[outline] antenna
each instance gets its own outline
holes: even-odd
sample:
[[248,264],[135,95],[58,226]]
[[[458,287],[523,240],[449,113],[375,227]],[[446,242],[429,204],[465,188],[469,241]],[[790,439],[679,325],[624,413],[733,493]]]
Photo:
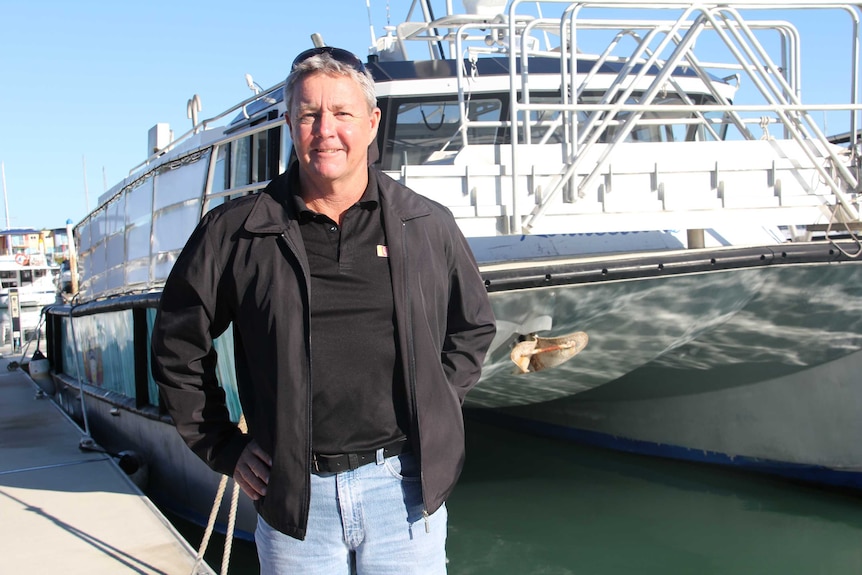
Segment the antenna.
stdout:
[[374,30],[374,27],[372,18],[370,0],[366,0],[366,5],[367,9],[369,26],[370,32],[371,46],[375,47],[377,42]]
[[85,155],[82,155],[83,172],[84,182],[85,204],[85,213],[89,213],[89,206],[88,189],[86,168],[86,164]]
[[5,205],[6,225],[6,230],[10,229],[10,221],[8,201],[6,187],[5,166],[5,162],[0,162],[0,172],[2,172],[2,182],[4,201]]

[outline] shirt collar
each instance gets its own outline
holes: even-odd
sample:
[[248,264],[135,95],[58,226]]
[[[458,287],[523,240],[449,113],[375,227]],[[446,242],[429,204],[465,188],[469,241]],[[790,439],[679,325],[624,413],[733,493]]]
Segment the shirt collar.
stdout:
[[[294,190],[293,197],[294,206],[299,217],[300,223],[305,223],[312,220],[320,214],[310,209],[305,202],[300,193],[299,176],[299,169],[291,170],[289,183],[290,189]],[[359,200],[355,205],[363,209],[370,210],[376,209],[379,205],[379,193],[376,181],[369,169],[368,183],[364,192]]]

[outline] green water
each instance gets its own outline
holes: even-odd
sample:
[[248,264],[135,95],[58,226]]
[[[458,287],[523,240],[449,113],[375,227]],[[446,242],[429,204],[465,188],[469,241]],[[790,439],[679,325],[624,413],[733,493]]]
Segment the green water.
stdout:
[[[462,478],[448,505],[450,517],[448,546],[449,575],[781,574],[790,575],[862,574],[862,494],[829,491],[763,476],[704,466],[617,453],[516,433],[468,420],[468,459]],[[234,551],[230,574],[258,573],[252,545],[242,545]],[[207,559],[218,570],[222,542],[213,542]],[[194,545],[194,534],[184,533]]]

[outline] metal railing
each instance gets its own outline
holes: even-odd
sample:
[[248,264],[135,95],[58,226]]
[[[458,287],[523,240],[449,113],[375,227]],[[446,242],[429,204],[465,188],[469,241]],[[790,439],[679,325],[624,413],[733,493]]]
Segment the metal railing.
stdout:
[[[413,28],[401,41],[447,42],[466,65],[457,67],[461,149],[469,147],[468,130],[480,127],[499,127],[519,133],[511,142],[511,199],[510,232],[531,232],[566,189],[569,200],[576,202],[604,176],[623,143],[638,128],[663,122],[645,117],[654,112],[679,114],[665,123],[700,125],[712,139],[719,139],[718,127],[732,126],[743,140],[759,139],[750,127],[759,124],[767,138],[770,125],[778,127],[784,139],[794,141],[807,169],[815,170],[820,181],[811,194],[834,198],[833,216],[842,221],[861,220],[855,197],[859,184],[855,170],[858,160],[855,146],[848,153],[830,144],[811,113],[841,110],[849,114],[850,133],[857,133],[858,95],[859,12],[857,4],[786,3],[780,8],[838,10],[849,15],[851,30],[848,78],[851,85],[848,104],[804,104],[801,99],[801,43],[799,31],[786,20],[746,20],[740,12],[776,10],[774,2],[756,1],[733,7],[717,2],[697,3],[677,1],[633,3],[613,0],[590,2],[512,0],[506,16],[490,19],[451,16]],[[507,53],[510,73],[510,118],[503,122],[470,121],[468,111],[477,57]],[[562,168],[550,188],[546,185],[540,199],[533,203],[517,190],[526,176],[522,167],[531,163],[525,156],[536,128],[541,129],[538,142],[546,143],[556,128],[564,131]],[[560,58],[560,102],[553,104],[531,102],[530,58],[539,56]],[[621,10],[659,9],[664,19],[600,19],[579,17],[586,8]],[[591,31],[615,32],[609,43],[589,60],[577,52],[579,36]],[[708,34],[733,57],[729,62],[704,61],[695,55],[695,44]],[[733,78],[738,89],[741,80],[753,88],[761,101],[742,105],[733,103],[727,88]],[[559,5],[562,14],[556,19],[518,13],[520,6]],[[699,95],[708,95],[708,103],[695,103],[676,70],[689,70],[684,81],[700,80]],[[537,37],[552,30],[562,41],[557,49],[539,48]],[[598,103],[584,103],[580,97],[601,79],[604,93]],[[779,45],[777,57],[772,56],[758,36],[774,31]],[[681,99],[680,105],[654,104],[659,96],[670,91]],[[535,122],[530,116],[550,112],[558,114],[553,124]],[[618,54],[622,39],[633,39],[634,50]],[[608,85],[608,63],[615,63],[619,69]],[[586,151],[603,143],[599,159]],[[592,62],[588,72],[579,71],[578,62]],[[720,78],[713,71],[722,69],[736,74]],[[706,115],[719,113],[724,117],[719,121]],[[584,176],[585,161],[592,162]]]

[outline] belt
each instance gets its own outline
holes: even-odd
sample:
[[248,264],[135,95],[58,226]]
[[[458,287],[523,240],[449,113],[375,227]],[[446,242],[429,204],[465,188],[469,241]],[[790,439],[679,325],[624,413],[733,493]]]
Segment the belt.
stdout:
[[[330,455],[315,453],[312,454],[312,464],[314,472],[325,473],[338,473],[350,470],[354,470],[369,463],[376,462],[379,449],[371,451]],[[387,445],[382,448],[384,458],[399,455],[410,451],[410,443],[405,439],[403,439]]]

